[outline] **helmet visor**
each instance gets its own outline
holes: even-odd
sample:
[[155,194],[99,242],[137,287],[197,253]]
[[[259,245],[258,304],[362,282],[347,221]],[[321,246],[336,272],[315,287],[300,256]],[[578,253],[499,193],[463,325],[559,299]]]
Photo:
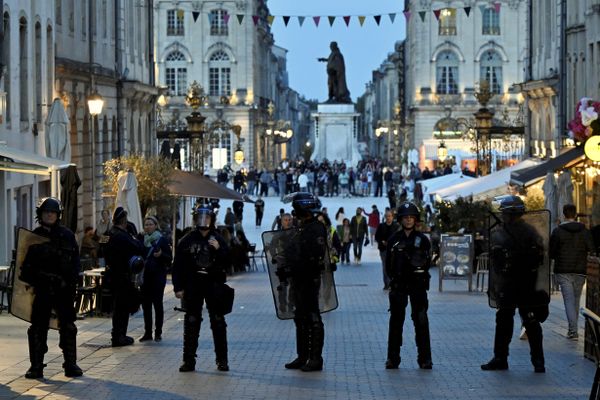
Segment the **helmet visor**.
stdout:
[[202,228],[206,228],[210,227],[211,219],[210,214],[205,213],[201,213],[196,216],[196,226]]

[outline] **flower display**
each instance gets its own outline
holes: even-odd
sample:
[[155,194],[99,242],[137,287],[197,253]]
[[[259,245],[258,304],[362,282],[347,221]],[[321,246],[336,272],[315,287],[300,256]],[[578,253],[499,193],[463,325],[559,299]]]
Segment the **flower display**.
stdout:
[[589,98],[582,98],[578,103],[575,112],[575,117],[569,122],[567,126],[569,130],[569,137],[580,142],[585,142],[591,135],[600,134],[600,122],[598,118],[600,111],[600,103]]

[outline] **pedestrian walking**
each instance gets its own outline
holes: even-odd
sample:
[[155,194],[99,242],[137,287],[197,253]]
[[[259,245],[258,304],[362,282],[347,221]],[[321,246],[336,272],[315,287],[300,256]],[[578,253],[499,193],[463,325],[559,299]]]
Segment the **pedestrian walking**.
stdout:
[[256,218],[255,219],[256,227],[260,227],[262,222],[262,220],[264,213],[264,209],[265,205],[264,201],[261,196],[258,196],[257,200],[256,200],[254,205],[255,207],[255,214]]
[[372,212],[370,213],[365,212],[368,218],[368,222],[367,224],[369,229],[369,233],[371,246],[375,246],[375,234],[381,220],[381,216],[378,209],[376,205],[372,205]]
[[359,206],[356,211],[356,215],[352,217],[350,224],[352,242],[353,244],[354,260],[356,264],[360,264],[362,255],[362,249],[365,238],[367,234],[367,224],[366,219],[363,215],[363,209]]
[[66,377],[80,377],[84,373],[77,364],[76,345],[77,328],[74,323],[76,316],[74,306],[75,290],[81,267],[79,257],[78,247],[74,234],[59,223],[63,207],[58,199],[50,197],[41,200],[36,209],[36,221],[41,225],[32,232],[49,240],[44,243],[29,246],[21,270],[20,279],[33,287],[35,291],[31,312],[31,325],[27,332],[29,348],[30,367],[24,376],[29,379],[43,379],[44,356],[48,349],[47,340],[51,311],[55,309],[59,327],[59,346],[63,352],[64,361],[63,366]]
[[427,313],[428,309],[428,303],[427,292],[429,288],[430,275],[428,271],[431,263],[431,245],[428,238],[422,233],[417,231],[416,226],[420,214],[417,206],[407,201],[400,206],[397,215],[400,225],[399,229],[388,240],[386,254],[386,272],[390,279],[390,291],[389,295],[390,309],[387,360],[385,365],[386,369],[397,369],[401,361],[400,351],[403,343],[403,325],[405,320],[406,308],[410,298],[411,308],[411,317],[414,324],[418,366],[422,369],[431,369],[432,365],[429,326]]

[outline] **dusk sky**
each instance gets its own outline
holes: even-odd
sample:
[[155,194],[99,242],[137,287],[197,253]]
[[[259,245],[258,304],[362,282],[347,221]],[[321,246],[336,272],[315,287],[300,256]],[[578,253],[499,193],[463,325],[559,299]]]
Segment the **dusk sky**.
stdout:
[[[405,37],[405,18],[402,13],[404,4],[403,0],[280,0],[268,0],[270,14],[276,16],[272,29],[276,45],[288,49],[287,66],[291,87],[309,99],[317,99],[321,102],[327,100],[327,78],[325,64],[316,60],[320,57],[326,57],[330,54],[329,45],[330,41],[336,41],[345,59],[347,82],[353,101],[364,92],[365,84],[371,80],[372,71],[377,68],[389,53],[393,51],[395,42]],[[380,25],[378,27],[372,15],[382,14]],[[301,28],[295,15],[307,17]],[[292,16],[287,27],[283,23],[282,15]],[[353,17],[348,28],[342,17],[349,15]],[[312,16],[321,16],[319,27],[315,27]],[[331,28],[327,15],[338,16]],[[358,15],[367,16],[363,26],[359,24]],[[389,17],[389,13],[397,13],[393,24]]]

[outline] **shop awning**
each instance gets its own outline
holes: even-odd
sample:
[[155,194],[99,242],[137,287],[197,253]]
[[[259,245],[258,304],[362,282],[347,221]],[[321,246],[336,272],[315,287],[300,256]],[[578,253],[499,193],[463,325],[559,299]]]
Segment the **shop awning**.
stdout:
[[569,149],[556,157],[548,160],[536,166],[517,171],[511,172],[510,182],[512,185],[529,186],[545,178],[546,174],[549,172],[555,172],[561,169],[570,167],[585,159],[584,150],[582,146]]
[[53,171],[61,170],[75,164],[70,163],[63,160],[46,157],[38,154],[8,146],[0,142],[0,170],[31,174],[48,175]]

